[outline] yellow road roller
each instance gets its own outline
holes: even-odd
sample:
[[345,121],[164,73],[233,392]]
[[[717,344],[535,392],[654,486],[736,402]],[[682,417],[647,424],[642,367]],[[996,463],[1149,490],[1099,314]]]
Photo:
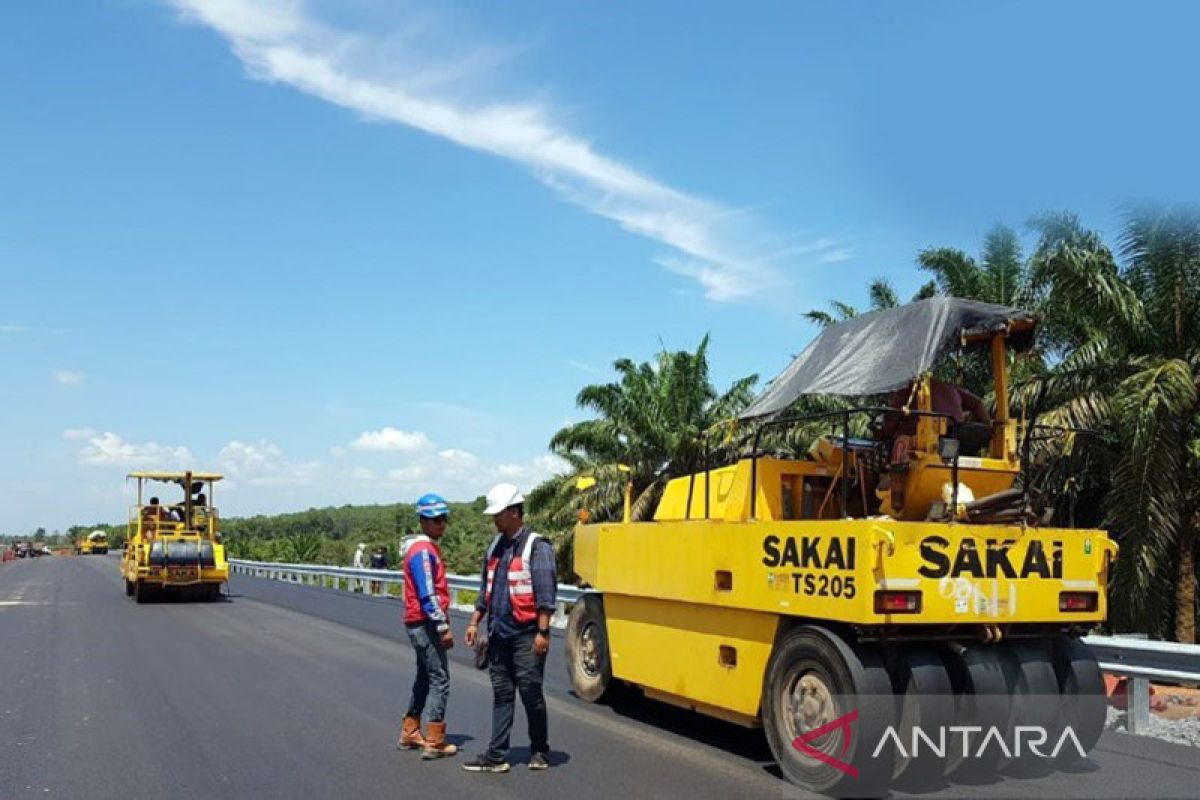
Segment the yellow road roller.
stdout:
[[[940,297],[852,319],[825,329],[721,436],[742,436],[744,456],[669,482],[650,521],[623,521],[576,526],[573,567],[592,590],[571,610],[566,658],[574,691],[593,702],[624,686],[638,687],[646,696],[746,726],[761,726],[784,777],[807,789],[840,796],[878,796],[895,781],[915,782],[1007,770],[1050,768],[1083,757],[1102,733],[1105,710],[1102,674],[1080,637],[1106,618],[1106,585],[1118,548],[1102,530],[1050,526],[1051,514],[1037,509],[1023,476],[1038,437],[1072,434],[1010,417],[1007,374],[1010,354],[1032,347],[1037,318],[1018,309]],[[995,411],[975,403],[978,419],[967,417],[970,395],[934,374],[952,357],[991,367]],[[850,406],[819,414],[792,414],[799,398],[813,396],[888,397],[876,406]],[[788,431],[823,426],[814,443],[797,448]],[[1034,766],[1019,751],[1021,733],[1040,744]]]
[[81,539],[76,549],[76,553],[80,555],[102,554],[107,554],[108,550],[108,543],[107,534],[101,530],[96,530]]
[[[217,508],[212,504],[213,488],[222,476],[215,473],[185,472],[133,472],[126,477],[137,482],[136,504],[129,510],[127,543],[121,563],[126,594],[142,604],[153,596],[170,594],[205,600],[219,600],[221,586],[228,582],[229,568],[220,534]],[[182,497],[170,504],[160,502],[158,497],[146,498],[146,486],[153,483],[172,485],[182,490]]]

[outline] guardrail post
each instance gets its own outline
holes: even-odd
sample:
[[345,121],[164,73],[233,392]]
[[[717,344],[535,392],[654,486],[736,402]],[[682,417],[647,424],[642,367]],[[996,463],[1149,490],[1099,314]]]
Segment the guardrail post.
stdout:
[[1150,684],[1148,679],[1141,677],[1131,677],[1127,685],[1127,729],[1130,734],[1143,734],[1148,732],[1150,720]]

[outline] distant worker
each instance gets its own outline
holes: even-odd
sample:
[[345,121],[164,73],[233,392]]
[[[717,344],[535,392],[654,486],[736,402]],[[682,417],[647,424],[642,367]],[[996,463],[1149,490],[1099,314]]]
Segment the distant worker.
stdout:
[[[381,570],[387,569],[387,555],[385,546],[377,546],[371,554],[370,559],[370,569]],[[371,593],[377,595],[382,593],[383,585],[382,581],[372,581],[371,586]]]
[[462,765],[471,772],[507,772],[511,768],[507,759],[514,716],[516,693],[520,694],[528,722],[530,745],[529,770],[543,770],[549,768],[548,720],[543,688],[545,662],[550,644],[550,619],[557,605],[554,549],[549,541],[524,524],[524,497],[515,485],[500,482],[487,494],[485,513],[491,516],[498,533],[485,554],[478,597],[465,637],[466,646],[474,648],[481,619],[488,616],[488,663],[493,692],[492,734],[487,751]]
[[[455,755],[458,747],[445,741],[446,725],[444,717],[449,696],[449,672],[446,651],[453,647],[453,636],[448,617],[450,598],[444,563],[438,543],[447,530],[448,506],[438,494],[426,494],[416,502],[421,534],[409,540],[402,557],[404,577],[405,627],[416,656],[417,670],[398,745],[400,749],[423,749],[422,758],[426,760]],[[423,713],[427,720],[426,732],[422,734],[421,725]]]
[[202,532],[207,532],[208,522],[209,516],[207,506],[207,500],[206,495],[202,493],[198,493],[194,499],[192,504],[193,524],[193,528]]
[[168,513],[160,504],[159,497],[151,497],[148,505],[143,507],[141,511],[141,519],[143,535],[152,538],[158,534],[162,522],[168,518]]
[[[360,542],[353,557],[352,566],[355,569],[365,569],[365,552],[366,544]],[[356,592],[362,592],[366,585],[366,581],[357,578],[354,590]]]

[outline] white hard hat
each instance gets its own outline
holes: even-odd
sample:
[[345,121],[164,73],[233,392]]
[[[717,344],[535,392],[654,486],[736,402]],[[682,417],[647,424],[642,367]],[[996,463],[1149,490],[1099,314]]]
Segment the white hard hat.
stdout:
[[360,543],[357,545],[358,549],[365,549],[366,545],[365,543]]
[[499,483],[490,490],[486,496],[487,506],[483,512],[487,515],[494,515],[512,506],[523,503],[525,499],[516,486],[508,483]]

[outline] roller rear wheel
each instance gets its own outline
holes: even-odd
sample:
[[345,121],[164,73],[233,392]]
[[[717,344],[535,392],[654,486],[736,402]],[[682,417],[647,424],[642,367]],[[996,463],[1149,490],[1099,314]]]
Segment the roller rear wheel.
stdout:
[[879,650],[846,641],[832,631],[818,626],[799,626],[787,632],[775,645],[765,676],[762,706],[763,722],[769,745],[782,772],[789,780],[806,789],[842,797],[873,797],[885,795],[892,775],[894,753],[885,746],[876,756],[872,751],[882,739],[887,728],[895,723],[896,713],[891,683]]
[[[1098,741],[1106,723],[1107,703],[1104,680],[1097,662],[1087,645],[1075,638],[1059,638],[1053,644],[1053,663],[1061,699],[1061,723],[1070,728],[1084,754],[1089,753]],[[1066,766],[1080,760],[1080,753],[1069,739],[1065,740],[1056,758],[1058,766]]]
[[601,596],[593,594],[585,594],[574,606],[569,616],[566,637],[566,655],[568,670],[574,691],[580,698],[590,702],[598,702],[607,694],[612,681],[611,658],[608,645],[603,600]]
[[1010,679],[1012,670],[1010,654],[994,646],[972,644],[965,646],[954,646],[948,653],[947,664],[955,696],[955,727],[960,729],[948,737],[946,774],[960,780],[978,780],[990,778],[1000,766],[1003,758],[1003,751],[996,747],[980,748],[983,732],[964,733],[962,729],[973,726],[984,732],[995,728],[1004,733],[1007,729],[1011,700]]
[[1055,763],[1048,756],[1061,736],[1060,697],[1058,684],[1047,641],[1027,640],[1000,646],[1011,652],[1016,668],[1012,691],[1012,703],[1009,729],[1012,733],[1013,757],[1004,768],[1008,773],[1016,775],[1034,775],[1049,771]]
[[[933,647],[916,645],[900,648],[890,669],[897,702],[898,722],[896,732],[905,750],[896,754],[893,777],[918,786],[940,781],[947,768],[948,747],[941,747],[941,739],[955,720],[955,698],[949,674],[940,653]],[[914,735],[914,730],[925,734],[928,740]]]

